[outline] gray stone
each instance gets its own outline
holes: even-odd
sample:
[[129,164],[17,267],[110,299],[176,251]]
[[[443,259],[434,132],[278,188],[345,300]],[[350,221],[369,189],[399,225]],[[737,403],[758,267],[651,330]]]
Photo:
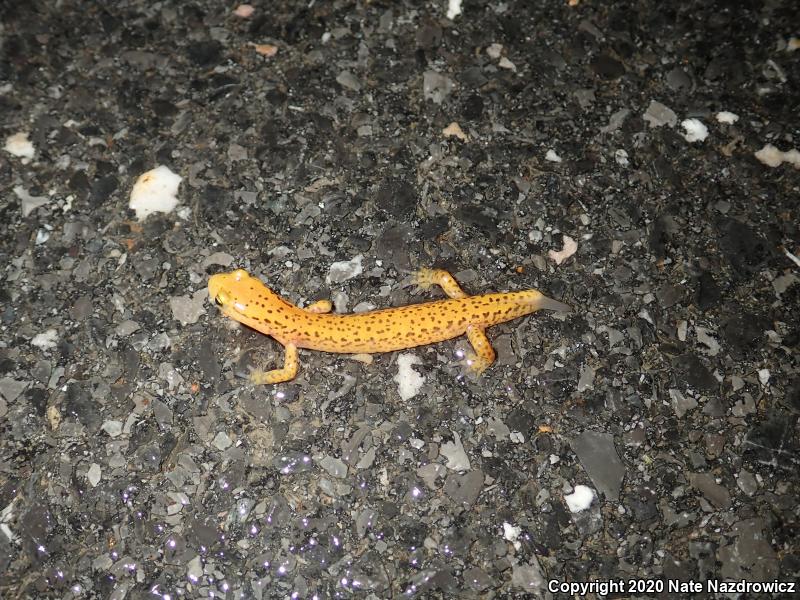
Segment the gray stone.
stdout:
[[340,479],[344,478],[347,474],[348,468],[346,464],[340,459],[326,455],[317,461],[321,468],[333,477]]
[[482,489],[484,481],[484,475],[482,471],[478,470],[474,470],[461,475],[454,473],[449,474],[445,480],[444,489],[444,493],[452,499],[455,503],[460,505],[467,509],[471,507],[477,499]]
[[731,504],[730,494],[726,488],[716,482],[714,476],[709,473],[689,473],[688,478],[691,485],[696,489],[701,492],[706,499],[717,509],[728,509]]
[[454,82],[449,78],[434,71],[425,71],[423,75],[423,94],[426,99],[431,100],[436,104],[440,104],[450,95],[454,88]]
[[648,108],[643,117],[645,121],[649,123],[651,127],[660,127],[664,125],[668,125],[671,127],[676,127],[678,120],[677,114],[671,109],[658,101],[652,100]]
[[611,434],[587,430],[571,440],[570,444],[596,488],[606,496],[608,500],[618,501],[621,487],[625,474],[625,467],[618,454],[614,444],[614,439]]

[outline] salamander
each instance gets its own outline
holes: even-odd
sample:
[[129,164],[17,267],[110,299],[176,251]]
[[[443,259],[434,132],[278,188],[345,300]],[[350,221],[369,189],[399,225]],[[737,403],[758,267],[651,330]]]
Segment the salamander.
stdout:
[[474,352],[467,356],[466,363],[473,372],[480,374],[494,362],[496,355],[485,333],[486,328],[542,309],[569,312],[571,307],[545,296],[535,289],[470,296],[465,293],[453,277],[444,270],[423,269],[414,274],[414,283],[425,289],[437,284],[449,298],[440,300],[353,314],[333,314],[331,301],[325,300],[317,301],[303,308],[293,305],[244,270],[239,269],[211,276],[208,283],[209,295],[225,315],[275,339],[286,349],[283,368],[264,371],[255,370],[251,374],[251,381],[256,384],[273,384],[289,381],[295,377],[299,367],[298,348],[340,353],[373,353],[394,351],[443,341],[466,334]]

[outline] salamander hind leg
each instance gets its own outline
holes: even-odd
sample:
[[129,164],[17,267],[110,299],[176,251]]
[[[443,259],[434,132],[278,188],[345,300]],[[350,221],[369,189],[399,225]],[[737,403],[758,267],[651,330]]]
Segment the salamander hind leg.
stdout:
[[294,378],[297,373],[299,364],[297,347],[293,344],[287,344],[285,347],[285,356],[283,368],[266,371],[253,370],[250,374],[250,382],[256,385],[281,383],[288,381]]
[[439,269],[432,269],[422,268],[414,274],[414,283],[422,289],[427,289],[434,285],[439,285],[448,297],[457,299],[469,297],[467,293],[463,291],[453,276],[446,271]]
[[330,300],[320,300],[312,303],[304,308],[305,311],[316,314],[330,313],[332,310],[332,304]]
[[473,325],[467,327],[466,333],[475,353],[469,353],[465,360],[465,364],[472,373],[479,375],[489,367],[496,359],[496,354],[489,340],[485,334],[483,329]]

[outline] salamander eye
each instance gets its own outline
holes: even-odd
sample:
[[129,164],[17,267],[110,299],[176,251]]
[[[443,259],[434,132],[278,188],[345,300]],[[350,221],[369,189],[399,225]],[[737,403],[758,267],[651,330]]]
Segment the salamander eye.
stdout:
[[224,306],[228,304],[230,300],[228,294],[221,290],[214,298],[214,302],[219,306]]

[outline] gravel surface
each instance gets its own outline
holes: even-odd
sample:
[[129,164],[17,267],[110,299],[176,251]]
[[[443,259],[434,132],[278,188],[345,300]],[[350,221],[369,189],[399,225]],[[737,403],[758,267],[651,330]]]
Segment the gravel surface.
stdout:
[[[0,3],[0,598],[77,598],[596,598],[600,588],[559,588],[561,582],[624,584],[613,596],[704,597],[724,583],[795,582],[799,576],[800,248],[800,164],[798,11],[795,1],[609,3],[513,0],[448,2],[273,1],[238,7],[232,2],[65,1]],[[209,274],[244,267],[296,304],[330,297],[339,312],[401,305],[442,296],[409,285],[411,271],[432,265],[450,270],[469,293],[534,288],[573,307],[573,314],[539,313],[489,330],[499,361],[478,379],[459,364],[466,339],[366,358],[302,351],[300,375],[286,384],[253,387],[248,369],[282,362],[281,345],[224,318],[206,296]],[[138,220],[128,203],[136,179],[160,165],[181,177],[177,209]],[[763,597],[764,590],[740,588],[724,597]]]

